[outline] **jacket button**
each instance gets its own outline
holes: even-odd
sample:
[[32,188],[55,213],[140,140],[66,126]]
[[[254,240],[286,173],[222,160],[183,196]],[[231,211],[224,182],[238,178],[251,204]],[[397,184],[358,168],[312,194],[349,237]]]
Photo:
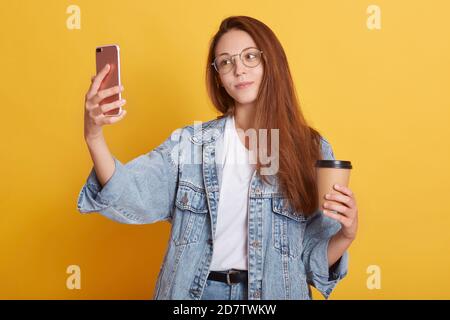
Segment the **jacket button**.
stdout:
[[260,290],[256,290],[254,294],[254,298],[260,298]]
[[260,244],[258,240],[256,240],[252,242],[252,246],[257,248],[258,246],[259,248],[259,244]]
[[186,205],[188,202],[187,193],[185,192],[181,200],[181,202],[184,204],[182,205]]
[[191,289],[190,292],[191,294],[194,298],[199,297],[200,291],[199,289]]

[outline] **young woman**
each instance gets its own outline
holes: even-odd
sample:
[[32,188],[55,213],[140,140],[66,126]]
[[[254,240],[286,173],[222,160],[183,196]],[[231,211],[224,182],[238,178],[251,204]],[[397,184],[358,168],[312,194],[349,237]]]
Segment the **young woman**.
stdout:
[[112,118],[101,114],[117,107],[122,101],[99,106],[101,100],[124,89],[115,87],[98,91],[99,85],[108,71],[108,66],[96,75],[86,96],[85,113],[85,137],[94,165],[78,197],[78,210],[83,213],[96,212],[121,223],[141,224],[167,220],[172,224],[170,239],[154,292],[154,299],[312,299],[309,285],[315,286],[326,299],[340,280],[347,274],[348,262],[347,250],[356,236],[358,211],[354,194],[349,188],[335,186],[334,194],[326,198],[338,204],[324,204],[324,208],[319,208],[314,164],[318,159],[334,159],[333,151],[327,140],[307,124],[300,110],[285,53],[275,34],[262,22],[248,16],[233,16],[224,20],[211,42],[207,63],[206,78],[208,94],[221,116],[200,125],[188,126],[178,129],[158,147],[124,165],[110,153],[102,135],[102,125],[119,122],[127,112]]

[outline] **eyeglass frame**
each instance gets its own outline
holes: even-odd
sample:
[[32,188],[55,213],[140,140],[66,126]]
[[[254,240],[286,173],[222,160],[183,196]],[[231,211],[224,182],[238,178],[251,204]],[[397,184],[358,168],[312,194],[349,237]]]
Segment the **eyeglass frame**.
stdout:
[[[236,65],[235,60],[233,57],[238,56],[241,61],[246,67],[251,68],[257,67],[261,62],[261,60],[258,64],[258,65],[251,67],[245,64],[241,56],[243,52],[249,49],[255,49],[259,50],[258,54],[262,55],[263,51],[256,47],[246,47],[248,48],[244,48],[239,54],[230,55],[230,58],[233,66],[231,67],[230,71],[223,73],[226,74],[228,73],[234,68],[232,67]],[[217,58],[223,55],[229,55],[228,53],[224,53],[214,58],[213,62],[210,64],[213,66],[216,71],[216,72],[220,74],[217,67],[215,63]]]

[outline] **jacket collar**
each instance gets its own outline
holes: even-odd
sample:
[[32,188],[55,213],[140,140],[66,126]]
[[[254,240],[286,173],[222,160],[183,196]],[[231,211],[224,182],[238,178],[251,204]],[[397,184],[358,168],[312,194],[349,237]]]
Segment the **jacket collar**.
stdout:
[[[227,116],[223,116],[216,119],[211,120],[200,125],[194,125],[194,134],[189,139],[195,144],[199,144],[201,145],[206,143],[210,143],[214,141],[221,136],[224,131]],[[201,125],[201,130],[200,128]]]

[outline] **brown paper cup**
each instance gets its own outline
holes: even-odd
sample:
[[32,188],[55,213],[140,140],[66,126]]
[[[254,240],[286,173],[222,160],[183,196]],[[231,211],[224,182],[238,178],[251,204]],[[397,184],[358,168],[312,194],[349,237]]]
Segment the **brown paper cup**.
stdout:
[[319,205],[318,210],[323,211],[323,204],[325,201],[329,203],[338,203],[338,202],[326,199],[325,198],[325,194],[341,194],[333,188],[334,184],[348,187],[350,177],[350,173],[352,166],[350,161],[338,160],[318,160],[316,163],[317,185],[318,189]]

